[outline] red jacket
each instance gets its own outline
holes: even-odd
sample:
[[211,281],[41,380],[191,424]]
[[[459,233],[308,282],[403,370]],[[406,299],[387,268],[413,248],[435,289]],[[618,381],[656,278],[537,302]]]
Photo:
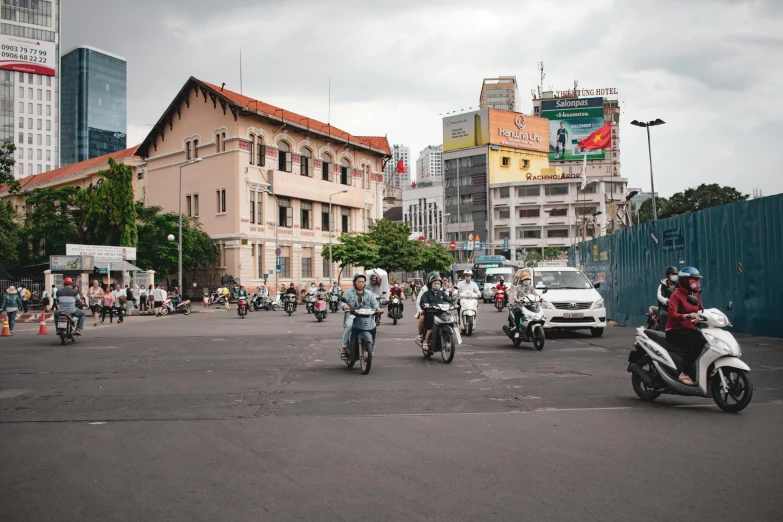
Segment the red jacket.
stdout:
[[495,288],[496,291],[500,290],[507,291],[508,287],[503,283],[500,283],[496,285]]
[[690,291],[678,286],[677,290],[673,293],[669,299],[668,308],[668,318],[666,324],[666,331],[677,329],[695,329],[696,325],[689,319],[684,314],[695,313],[704,308],[699,294],[695,294],[699,304],[695,305],[690,304],[687,300],[688,295],[692,295]]
[[396,295],[401,298],[403,297],[403,289],[401,288],[396,288],[392,287],[389,292],[390,296]]

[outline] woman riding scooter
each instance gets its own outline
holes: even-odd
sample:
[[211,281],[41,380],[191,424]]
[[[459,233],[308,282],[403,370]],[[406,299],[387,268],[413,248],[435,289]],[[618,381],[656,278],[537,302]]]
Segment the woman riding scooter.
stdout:
[[531,273],[529,269],[523,269],[519,271],[520,276],[519,283],[515,289],[515,292],[513,297],[514,301],[510,306],[510,311],[514,319],[514,327],[510,328],[505,325],[502,328],[510,339],[520,338],[520,334],[518,326],[524,318],[524,312],[522,306],[517,304],[524,296],[531,295],[539,295],[533,286]]
[[675,266],[669,266],[666,270],[665,276],[658,288],[657,296],[658,306],[658,314],[662,331],[666,331],[666,323],[668,316],[667,310],[669,299],[677,287],[678,275],[679,269]]
[[450,297],[441,289],[442,283],[441,276],[436,272],[431,272],[427,278],[427,284],[428,290],[423,295],[421,299],[420,304],[424,314],[424,325],[425,337],[421,348],[426,352],[430,352],[429,347],[429,342],[432,332],[434,317],[434,313],[437,309],[437,305],[448,303],[452,302]]
[[[700,295],[700,281],[702,277],[698,270],[692,267],[686,267],[679,271],[677,288],[672,294],[668,301],[668,319],[666,329],[666,340],[678,349],[670,351],[683,353],[679,381],[690,386],[694,385],[692,378],[688,375],[694,363],[700,354],[706,341],[697,327],[699,320],[698,312],[703,309]],[[698,301],[697,305],[690,304],[686,298],[693,294]]]

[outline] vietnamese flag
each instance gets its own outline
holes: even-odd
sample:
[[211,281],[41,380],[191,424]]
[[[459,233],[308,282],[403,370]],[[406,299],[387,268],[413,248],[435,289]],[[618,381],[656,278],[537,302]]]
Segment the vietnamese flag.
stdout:
[[398,173],[402,173],[402,174],[406,173],[406,169],[403,160],[403,158],[400,158],[396,167],[396,172]]
[[608,121],[604,126],[591,134],[586,138],[578,142],[578,146],[582,149],[590,150],[610,148],[611,138],[611,125]]

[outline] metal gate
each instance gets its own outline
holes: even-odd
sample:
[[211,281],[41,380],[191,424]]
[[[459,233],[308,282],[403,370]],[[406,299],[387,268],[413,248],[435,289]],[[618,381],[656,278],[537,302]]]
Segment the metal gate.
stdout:
[[135,287],[142,288],[148,288],[150,284],[150,277],[149,273],[145,272],[134,272],[132,276],[132,287],[137,288]]

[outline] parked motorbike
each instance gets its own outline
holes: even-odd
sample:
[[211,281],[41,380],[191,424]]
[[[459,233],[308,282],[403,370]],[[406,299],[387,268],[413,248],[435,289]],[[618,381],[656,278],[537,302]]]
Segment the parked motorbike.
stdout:
[[285,312],[287,312],[289,316],[296,310],[297,304],[297,299],[296,295],[292,294],[286,294],[284,297],[284,308]]
[[498,312],[501,312],[504,306],[505,302],[505,291],[503,290],[497,290],[495,294],[495,305]]
[[240,317],[244,319],[248,312],[249,308],[249,303],[247,297],[239,297],[237,303],[237,312]]
[[647,316],[646,329],[657,331],[662,331],[660,318],[659,313],[659,307],[655,306],[649,307]]
[[167,298],[164,302],[161,311],[161,315],[165,316],[171,313],[183,313],[184,315],[188,315],[192,312],[192,308],[190,300],[182,301],[175,308],[172,303],[170,298]]
[[366,305],[365,306],[351,311],[353,318],[349,347],[348,348],[348,357],[345,361],[346,365],[351,369],[358,360],[362,374],[366,375],[370,372],[375,344],[376,330],[375,316],[378,314]]
[[396,325],[399,319],[402,317],[400,309],[400,299],[397,295],[393,295],[389,302],[388,307],[388,313],[391,318],[394,325]]
[[[545,336],[544,329],[545,317],[539,306],[540,298],[534,295],[525,295],[520,298],[519,302],[509,307],[508,325],[508,329],[516,327],[521,336],[517,337],[510,336],[515,347],[518,347],[522,341],[532,342],[535,349],[539,351],[543,349],[545,342]],[[515,324],[514,309],[521,309],[522,313],[519,324]],[[510,330],[506,331],[507,327],[503,326],[508,336]]]
[[76,328],[77,322],[76,318],[69,314],[65,313],[58,314],[56,329],[56,335],[60,337],[62,345],[65,345],[67,341],[76,342],[76,337],[74,334]]
[[338,311],[340,298],[339,295],[335,294],[330,294],[329,299],[329,304],[330,310],[333,314],[334,313]]
[[326,300],[322,297],[317,297],[314,304],[314,314],[318,322],[322,322],[326,318],[328,313],[327,308]]
[[305,300],[306,306],[306,310],[308,314],[313,313],[314,309],[315,297],[315,295],[310,294],[306,296]]
[[434,308],[428,307],[423,308],[423,313],[431,313],[435,314],[433,321],[433,328],[429,343],[429,351],[425,350],[423,346],[423,341],[420,346],[425,357],[429,359],[435,352],[440,352],[444,363],[448,363],[452,362],[456,350],[456,346],[462,343],[461,335],[456,327],[456,320],[454,316],[451,312],[452,306],[447,303],[441,303]]
[[478,300],[479,294],[469,291],[461,293],[459,302],[460,308],[459,319],[459,327],[462,333],[468,336],[471,336],[473,331],[477,326],[477,320]]
[[[678,363],[682,363],[682,357],[666,339],[665,334],[651,329],[637,328],[635,348],[629,355],[627,371],[632,374],[632,387],[639,398],[645,401],[652,401],[663,393],[690,396],[711,397],[719,408],[726,412],[735,413],[742,411],[751,401],[753,394],[753,385],[748,373],[750,369],[741,359],[742,351],[734,336],[723,328],[732,326],[725,314],[714,308],[698,311],[700,330],[707,344],[691,370],[695,368],[696,382],[692,387],[678,381]],[[698,302],[692,295],[687,298],[693,305]],[[726,309],[731,310],[731,301]]]

